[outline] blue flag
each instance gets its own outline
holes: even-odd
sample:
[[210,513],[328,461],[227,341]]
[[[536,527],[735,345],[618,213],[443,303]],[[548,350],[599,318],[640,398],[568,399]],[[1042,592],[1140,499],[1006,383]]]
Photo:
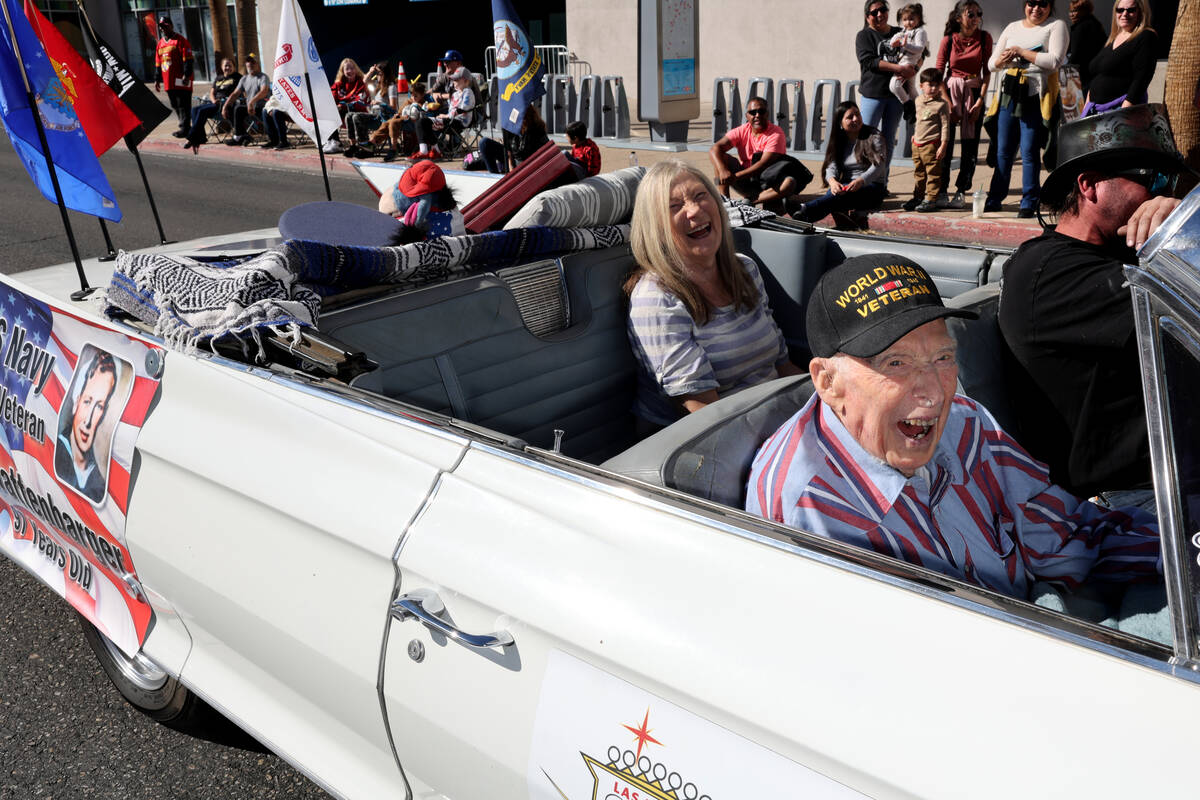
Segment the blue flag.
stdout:
[[524,26],[513,10],[509,0],[492,0],[498,82],[500,123],[503,129],[519,136],[526,109],[546,93],[544,85],[545,66],[529,39]]
[[110,187],[71,103],[70,96],[21,9],[21,0],[1,0],[7,20],[0,14],[0,118],[19,157],[42,194],[52,202],[57,202],[26,91],[24,73],[33,92],[66,206],[73,210],[119,222],[122,216]]

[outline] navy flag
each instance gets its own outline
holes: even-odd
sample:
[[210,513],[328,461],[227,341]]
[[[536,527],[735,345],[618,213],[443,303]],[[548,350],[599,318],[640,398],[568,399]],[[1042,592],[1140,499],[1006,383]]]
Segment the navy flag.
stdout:
[[[43,195],[52,202],[57,203],[46,157],[53,161],[66,208],[118,222],[123,216],[71,102],[70,93],[63,84],[23,12],[20,0],[1,0],[5,19],[0,19],[0,118],[21,161]],[[50,154],[43,152],[35,113],[40,119]],[[29,92],[33,94],[36,108],[30,109]]]
[[519,136],[527,108],[545,94],[544,84],[545,66],[529,39],[525,27],[514,11],[509,0],[492,0],[499,98],[499,112],[501,128]]

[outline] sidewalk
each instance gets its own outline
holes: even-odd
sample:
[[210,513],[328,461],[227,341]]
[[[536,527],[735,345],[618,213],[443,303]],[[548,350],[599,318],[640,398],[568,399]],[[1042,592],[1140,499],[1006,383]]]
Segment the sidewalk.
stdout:
[[[1016,219],[1020,177],[1019,170],[1014,170],[1017,186],[1000,212],[985,213],[981,218],[972,218],[970,196],[964,210],[943,210],[923,214],[902,211],[901,205],[912,196],[914,178],[911,166],[893,165],[888,186],[893,194],[884,202],[883,210],[870,214],[869,227],[872,233],[972,244],[1013,247],[1041,232],[1036,220]],[[200,147],[196,154],[183,146],[183,140],[171,137],[177,122],[172,115],[150,134],[139,147],[143,151],[182,157],[257,164],[280,169],[320,172],[320,155],[311,142],[283,151],[271,150],[250,146],[227,146],[213,141]],[[707,152],[710,128],[708,118],[703,115],[691,124],[688,149],[678,152],[658,151],[650,142],[648,124],[634,121],[629,141],[595,139],[601,151],[603,172],[612,171],[630,165],[632,155],[640,165],[647,166],[669,158],[679,158],[710,173],[711,169]],[[348,158],[340,154],[325,156],[327,170],[331,176],[358,177]],[[981,145],[981,161],[975,176],[976,188],[987,185],[993,171],[981,162],[986,145]],[[820,173],[821,157],[806,154],[800,158],[815,175]],[[806,199],[823,193],[819,178],[815,177],[802,195]],[[197,93],[207,93],[207,86],[197,85]],[[453,169],[455,162],[444,161],[442,166]],[[565,137],[554,136],[558,144],[565,144]]]

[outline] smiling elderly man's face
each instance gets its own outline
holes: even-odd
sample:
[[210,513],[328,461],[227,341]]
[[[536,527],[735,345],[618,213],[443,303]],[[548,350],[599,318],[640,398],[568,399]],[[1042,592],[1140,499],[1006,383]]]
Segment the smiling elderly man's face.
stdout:
[[823,401],[833,409],[850,433],[867,452],[908,476],[930,460],[946,425],[957,382],[955,344],[943,319],[936,319],[913,330],[874,357],[860,358],[840,353],[830,358],[814,358],[810,366],[816,390]]

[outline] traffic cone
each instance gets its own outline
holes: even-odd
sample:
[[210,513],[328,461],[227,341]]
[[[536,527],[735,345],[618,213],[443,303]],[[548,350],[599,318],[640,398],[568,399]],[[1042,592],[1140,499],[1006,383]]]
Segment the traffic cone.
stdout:
[[397,88],[398,94],[408,94],[410,91],[409,83],[404,68],[403,62],[398,62]]

